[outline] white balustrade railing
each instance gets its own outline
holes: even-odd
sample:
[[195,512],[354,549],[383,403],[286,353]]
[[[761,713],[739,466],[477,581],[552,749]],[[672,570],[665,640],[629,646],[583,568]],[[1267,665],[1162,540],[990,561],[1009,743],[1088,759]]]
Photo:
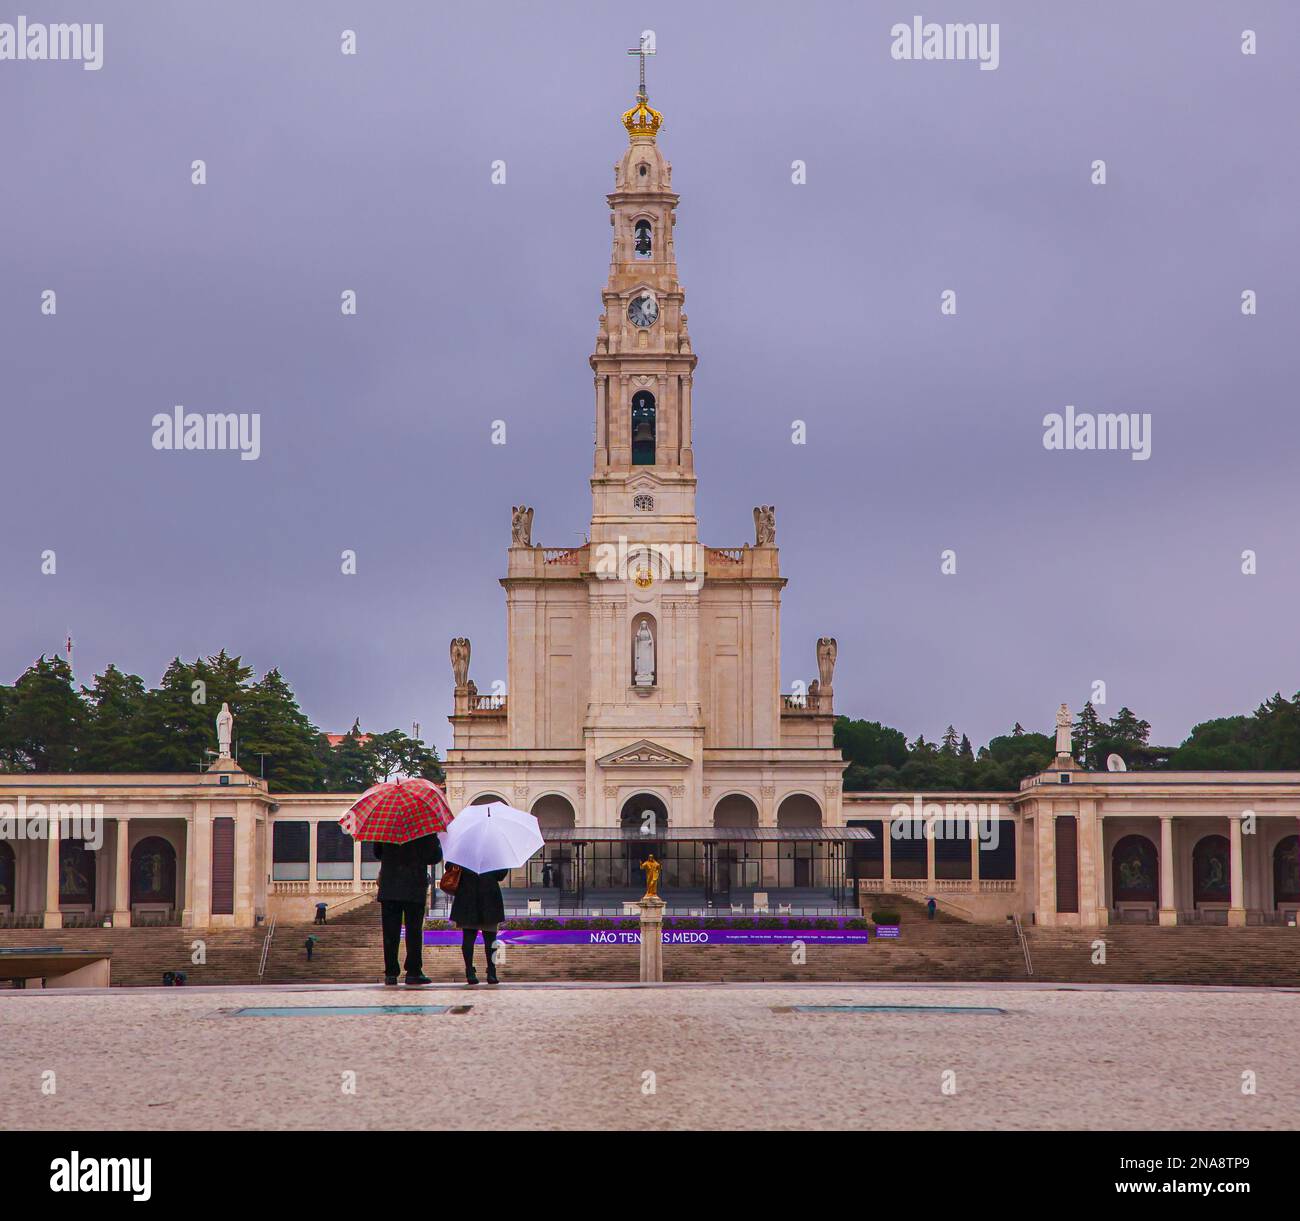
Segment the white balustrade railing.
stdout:
[[275,881],[271,882],[271,893],[275,895],[288,896],[317,894],[322,895],[371,895],[377,889],[377,881],[372,879],[358,881],[348,880],[318,880],[313,884],[307,880]]
[[1020,884],[1014,879],[980,879],[973,882],[967,879],[912,879],[891,878],[887,879],[858,879],[858,889],[871,893],[896,892],[915,892],[985,894],[1014,893]]

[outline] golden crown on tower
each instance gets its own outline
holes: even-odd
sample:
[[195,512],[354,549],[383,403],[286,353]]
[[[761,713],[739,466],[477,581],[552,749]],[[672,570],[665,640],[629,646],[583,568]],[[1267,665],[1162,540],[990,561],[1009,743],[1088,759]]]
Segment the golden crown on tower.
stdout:
[[638,97],[637,104],[622,115],[622,121],[630,136],[647,135],[654,138],[662,125],[663,119],[662,113],[650,107],[645,97]]

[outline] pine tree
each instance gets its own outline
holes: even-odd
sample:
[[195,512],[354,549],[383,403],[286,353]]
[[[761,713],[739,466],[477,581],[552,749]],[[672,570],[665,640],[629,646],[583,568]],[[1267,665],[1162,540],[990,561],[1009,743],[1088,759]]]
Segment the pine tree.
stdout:
[[1122,707],[1107,727],[1106,737],[1112,741],[1125,744],[1146,746],[1151,728],[1149,722],[1139,719],[1128,707]]
[[138,675],[126,674],[111,663],[103,673],[95,676],[93,687],[88,689],[83,685],[81,691],[87,710],[78,757],[78,768],[90,772],[139,772],[149,770],[144,743],[146,705],[148,697],[143,681]]
[[943,735],[940,753],[946,756],[956,757],[959,746],[959,738],[954,727],[950,724]]
[[1025,735],[1025,731],[1020,723],[1016,721],[1011,735],[1017,737]]
[[0,758],[8,771],[45,773],[74,771],[78,765],[77,749],[87,709],[73,687],[71,669],[63,658],[42,656],[20,676],[5,700],[5,715],[0,727]]
[[277,668],[272,668],[241,697],[242,720],[236,719],[235,731],[238,735],[243,769],[255,775],[263,771],[272,792],[306,792],[322,790],[325,782],[325,769],[315,749],[319,732],[301,711],[292,690]]
[[1098,716],[1090,699],[1085,704],[1072,728],[1072,741],[1074,757],[1084,768],[1094,768],[1098,767],[1097,752],[1098,745],[1106,735],[1105,727]]
[[327,750],[325,776],[326,789],[332,791],[362,792],[376,782],[378,766],[374,752],[363,741],[358,718],[349,732],[336,746],[329,748],[327,739],[322,735]]
[[368,745],[376,761],[376,773],[378,780],[387,781],[397,776],[406,774],[403,767],[405,760],[404,744],[406,740],[405,735],[396,729],[372,736]]
[[966,762],[974,762],[974,755],[972,745],[967,735],[963,733],[961,737],[960,747],[958,752],[959,758]]
[[377,778],[384,781],[397,777],[421,777],[441,783],[444,777],[436,750],[426,746],[422,740],[410,738],[398,729],[381,734],[373,735],[367,745],[375,758]]

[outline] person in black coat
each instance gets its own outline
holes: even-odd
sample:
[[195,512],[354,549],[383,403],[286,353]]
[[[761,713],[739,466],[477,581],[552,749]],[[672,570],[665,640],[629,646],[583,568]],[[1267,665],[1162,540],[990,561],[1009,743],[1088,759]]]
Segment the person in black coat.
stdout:
[[497,930],[504,917],[504,904],[499,882],[507,877],[508,871],[504,869],[481,874],[462,868],[450,915],[451,921],[463,930],[462,953],[465,965],[467,984],[474,985],[478,983],[473,960],[476,935],[481,930],[487,961],[487,982],[493,985],[498,983],[494,953],[494,946]]
[[395,986],[399,972],[398,947],[404,923],[406,946],[406,984],[411,985],[429,984],[431,980],[422,971],[423,924],[426,907],[429,867],[442,860],[442,846],[436,835],[428,835],[400,844],[375,843],[375,853],[380,862],[377,896],[381,906],[386,985]]

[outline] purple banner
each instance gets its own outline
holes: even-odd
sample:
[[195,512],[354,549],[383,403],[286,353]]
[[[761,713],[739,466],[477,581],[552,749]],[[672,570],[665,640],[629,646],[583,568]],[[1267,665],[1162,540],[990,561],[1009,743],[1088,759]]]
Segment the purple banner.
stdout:
[[[796,940],[821,944],[866,944],[870,937],[867,929],[796,929],[774,930],[718,929],[669,929],[662,932],[661,939],[664,946],[681,945],[790,944]],[[640,945],[640,930],[612,929],[546,929],[538,930],[500,929],[498,939],[509,945]],[[444,930],[424,930],[424,945],[461,945],[462,935],[458,929]]]

